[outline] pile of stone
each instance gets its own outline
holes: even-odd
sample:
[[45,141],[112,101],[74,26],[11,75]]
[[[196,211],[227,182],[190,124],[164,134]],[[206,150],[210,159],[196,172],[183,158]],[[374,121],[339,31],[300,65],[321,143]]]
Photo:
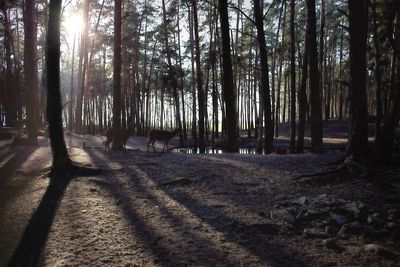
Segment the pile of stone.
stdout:
[[361,201],[349,201],[339,198],[331,197],[325,194],[314,197],[301,196],[295,199],[283,201],[274,205],[271,216],[287,229],[297,233],[301,233],[304,238],[318,238],[322,239],[325,246],[332,249],[342,250],[335,240],[342,239],[347,239],[361,236],[368,240],[388,239],[393,240],[400,240],[400,229],[399,224],[400,214],[400,210],[392,205],[380,207],[369,207]]

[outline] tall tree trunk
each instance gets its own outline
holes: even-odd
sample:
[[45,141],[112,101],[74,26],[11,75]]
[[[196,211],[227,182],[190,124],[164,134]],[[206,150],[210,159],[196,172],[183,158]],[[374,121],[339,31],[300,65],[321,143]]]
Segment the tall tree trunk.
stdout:
[[228,5],[226,0],[219,0],[219,5],[218,6],[221,24],[222,53],[223,75],[223,90],[224,100],[226,108],[226,121],[225,125],[226,133],[226,152],[238,152],[237,133],[237,125],[236,102],[236,95],[234,86],[233,81],[233,76],[231,56],[229,29]]
[[37,48],[36,26],[35,5],[35,0],[25,0],[24,17],[25,38],[24,41],[24,54],[25,76],[25,88],[27,103],[27,108],[28,138],[30,143],[37,146],[37,113],[38,75],[36,60]]
[[340,82],[339,87],[339,99],[338,103],[339,115],[339,120],[342,120],[343,114],[343,104],[344,100],[343,83],[342,81],[343,77],[343,72],[342,68],[343,68],[342,64],[343,58],[343,47],[344,31],[342,27],[341,32],[340,48],[339,55],[339,78]]
[[122,0],[115,0],[114,19],[114,50],[113,73],[113,118],[112,125],[114,136],[113,135],[112,150],[120,150],[123,148],[123,144],[120,132],[121,132],[121,24]]
[[205,153],[205,127],[204,123],[205,117],[204,119],[205,111],[204,107],[205,103],[204,100],[203,81],[200,58],[200,47],[199,40],[198,25],[197,2],[196,0],[192,0],[193,12],[193,23],[194,31],[195,51],[196,59],[197,89],[198,95],[199,117],[199,147],[200,153]]
[[[324,50],[325,44],[324,40],[325,36],[324,37],[325,23],[325,0],[321,0],[320,7],[320,29],[319,34],[320,32],[319,41],[319,55],[318,53],[319,58],[318,61],[320,74],[319,81],[319,85],[320,91],[322,94],[321,99],[322,97],[323,106],[325,111],[325,115],[330,112],[327,111],[327,107],[328,95],[326,91],[325,80],[325,73],[324,66],[325,68],[324,60],[325,62],[324,54]],[[325,120],[327,120],[327,117],[325,116]]]
[[74,124],[73,108],[75,100],[76,99],[74,93],[74,71],[75,63],[74,65],[75,57],[75,50],[76,36],[74,35],[72,52],[71,61],[71,70],[70,89],[70,95],[69,112],[69,120],[68,127],[70,131],[72,131]]
[[296,147],[297,153],[304,153],[304,135],[306,118],[307,100],[307,88],[306,90],[308,73],[309,53],[309,39],[308,35],[310,34],[309,31],[310,27],[309,26],[309,21],[307,21],[306,28],[306,32],[304,48],[304,58],[302,68],[302,73],[300,89],[298,99],[299,97],[299,119],[298,132],[297,149]]
[[265,153],[271,153],[273,149],[274,130],[274,126],[272,122],[271,109],[271,104],[269,82],[268,71],[268,57],[266,45],[264,28],[263,19],[263,13],[262,9],[263,5],[263,0],[254,0],[254,13],[255,21],[257,32],[257,38],[259,46],[260,53],[261,75],[261,88],[263,104],[265,123],[265,130],[264,149]]
[[181,47],[180,30],[180,9],[178,4],[177,11],[177,18],[178,38],[178,47],[179,67],[179,76],[180,82],[179,87],[181,95],[182,111],[182,121],[183,139],[187,141],[187,133],[186,118],[186,114],[184,94],[184,80],[182,70],[183,72],[182,65]]
[[295,153],[296,137],[296,81],[295,58],[295,27],[294,23],[295,11],[295,0],[291,0],[291,4],[290,25],[290,36],[291,40],[290,53],[290,57],[291,63],[290,61],[291,73],[291,100],[290,121],[290,153]]
[[[281,6],[279,15],[277,31],[275,39],[274,49],[273,56],[272,68],[271,72],[272,72],[271,82],[272,86],[271,90],[272,94],[272,107],[273,121],[275,125],[278,125],[279,119],[278,117],[277,119],[278,112],[276,112],[277,108],[276,100],[277,96],[280,92],[279,91],[280,88],[276,88],[275,82],[276,72],[276,61],[278,54],[277,52],[278,48],[278,44],[280,32],[282,16],[284,8],[285,2],[286,1],[282,1],[282,6]],[[275,135],[277,132],[277,126],[275,126]]]
[[377,24],[376,1],[374,1],[373,8],[373,40],[375,51],[375,71],[376,93],[376,117],[375,134],[376,132],[375,139],[375,140],[376,145],[379,141],[381,127],[382,105],[382,97],[381,99],[382,91],[382,87],[381,66],[381,62],[380,64],[381,57],[381,53],[379,45]]
[[76,103],[75,117],[75,121],[76,131],[81,132],[83,131],[82,124],[82,111],[83,99],[85,83],[85,77],[87,61],[87,48],[88,26],[89,20],[88,16],[89,10],[89,0],[85,0],[84,4],[83,15],[83,30],[81,34],[80,51],[78,67],[78,89]]
[[6,126],[14,126],[17,118],[17,112],[15,95],[15,91],[12,84],[13,80],[13,76],[11,52],[12,37],[11,34],[11,26],[9,20],[8,12],[6,3],[8,1],[0,1],[0,8],[3,14],[4,28],[4,45],[6,66],[5,85],[4,95],[5,117],[5,122]]
[[400,47],[399,43],[400,37],[400,7],[399,3],[396,3],[391,7],[395,10],[396,16],[395,20],[396,24],[395,28],[394,37],[391,41],[392,49],[393,47],[392,63],[393,67],[391,68],[395,70],[391,73],[390,95],[391,95],[390,107],[385,119],[381,130],[381,134],[376,148],[375,155],[375,160],[379,162],[383,162],[388,161],[393,150],[393,141],[396,127],[398,127],[400,118],[400,52]]
[[[164,38],[166,49],[166,54],[168,63],[169,71],[169,79],[172,83],[173,94],[176,112],[175,113],[175,118],[178,125],[179,133],[179,144],[182,148],[183,144],[182,124],[181,122],[180,111],[179,96],[177,90],[177,71],[176,67],[172,66],[172,64],[169,44],[168,37],[168,26],[167,22],[166,13],[165,0],[162,0],[163,18],[164,29],[163,34],[164,32]],[[195,21],[197,24],[197,18],[196,16]]]
[[47,42],[46,66],[47,68],[47,110],[46,110],[49,129],[49,133],[52,155],[52,173],[60,173],[60,174],[71,166],[71,163],[65,143],[63,134],[62,113],[60,85],[60,22],[61,0],[50,0]]
[[368,141],[367,106],[366,83],[366,58],[368,19],[368,4],[366,0],[348,0],[349,16],[350,38],[349,44],[350,48],[349,54],[350,56],[350,98],[349,137],[347,147],[347,154],[357,160],[366,156]]
[[321,100],[319,84],[318,55],[316,37],[316,25],[315,4],[315,0],[306,0],[307,10],[307,16],[310,30],[308,35],[309,39],[310,53],[309,61],[310,59],[310,88],[311,124],[311,151],[314,153],[323,153],[322,134],[322,125],[321,104]]
[[195,68],[195,61],[194,50],[195,46],[194,43],[193,22],[193,13],[189,4],[188,7],[189,29],[190,45],[191,49],[191,78],[192,100],[192,128],[191,130],[192,136],[194,143],[194,147],[198,146],[197,130],[196,107],[196,97]]
[[279,133],[280,112],[281,106],[280,108],[281,96],[282,72],[284,56],[286,47],[285,39],[286,19],[286,1],[283,1],[282,6],[283,4],[283,16],[282,31],[281,52],[280,50],[279,61],[278,82],[276,91],[276,95],[275,116],[275,137],[278,137]]

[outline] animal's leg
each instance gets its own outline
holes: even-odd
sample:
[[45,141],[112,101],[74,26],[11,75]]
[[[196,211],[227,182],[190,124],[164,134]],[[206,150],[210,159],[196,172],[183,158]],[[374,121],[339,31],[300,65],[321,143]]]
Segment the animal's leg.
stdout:
[[152,141],[153,152],[155,152],[155,145],[154,147],[155,140]]

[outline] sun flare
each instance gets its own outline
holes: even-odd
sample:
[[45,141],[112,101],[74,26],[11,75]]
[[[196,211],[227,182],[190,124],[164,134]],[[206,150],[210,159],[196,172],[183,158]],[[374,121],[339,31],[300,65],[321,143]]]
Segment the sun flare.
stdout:
[[64,18],[62,24],[66,31],[69,37],[72,37],[80,33],[83,27],[83,19],[80,13],[74,13],[64,16]]

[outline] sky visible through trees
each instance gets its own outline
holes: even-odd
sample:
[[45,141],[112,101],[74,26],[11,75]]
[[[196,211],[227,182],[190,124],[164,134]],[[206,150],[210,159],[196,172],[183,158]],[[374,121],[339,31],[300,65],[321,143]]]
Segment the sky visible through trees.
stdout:
[[[192,138],[194,145],[204,148],[207,143],[222,137],[227,150],[237,151],[233,136],[246,135],[257,139],[259,152],[272,153],[274,137],[279,137],[279,124],[290,123],[290,153],[303,152],[305,123],[310,125],[311,152],[323,153],[323,121],[349,119],[352,133],[368,131],[366,125],[373,120],[375,124],[375,137],[377,142],[386,116],[391,115],[391,127],[386,123],[385,131],[393,133],[398,115],[397,78],[398,25],[397,1],[375,1],[366,7],[369,19],[363,26],[369,38],[361,40],[357,33],[351,34],[349,23],[353,17],[359,21],[359,15],[350,16],[351,2],[327,0],[318,1],[177,1],[121,1],[121,21],[115,22],[116,6],[114,1],[104,0],[62,1],[61,20],[61,93],[63,126],[70,131],[92,134],[101,134],[111,127],[137,135],[146,135],[151,128],[168,129],[179,129],[180,146],[184,146],[188,138]],[[29,120],[31,141],[35,142],[33,127],[45,128],[46,78],[45,64],[48,4],[42,0],[33,1],[34,13],[23,13],[24,1],[2,1],[1,63],[1,79],[2,87],[1,118],[2,126],[26,125]],[[350,77],[358,74],[351,70],[352,63],[366,60],[365,83],[356,83],[360,78]],[[356,43],[367,43],[364,54],[354,49],[352,62],[351,39]],[[226,2],[229,25],[222,25],[222,14],[218,8]],[[231,62],[225,64],[224,46],[229,45]],[[354,103],[362,95],[362,111]],[[24,27],[30,23],[27,17],[33,19],[35,28]],[[224,78],[232,72],[232,84]],[[354,143],[349,142],[348,151],[352,151]],[[30,52],[29,43],[38,48]],[[32,80],[37,87],[31,87]]]

